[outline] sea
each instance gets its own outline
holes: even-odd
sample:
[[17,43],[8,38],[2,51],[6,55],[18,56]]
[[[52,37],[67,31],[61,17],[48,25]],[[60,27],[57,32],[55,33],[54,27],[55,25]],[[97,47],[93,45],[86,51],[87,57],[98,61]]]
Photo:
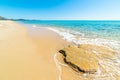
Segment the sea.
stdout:
[[118,20],[114,21],[116,20],[111,21],[113,20],[19,20],[21,21],[17,21],[27,26],[28,27],[35,27],[39,28],[43,27],[51,30],[57,33],[61,36],[66,40],[73,43],[78,45],[81,44],[87,44],[104,45],[114,49],[115,50],[120,53],[119,51],[120,49],[120,21]]
[[33,27],[45,27],[52,30],[56,32],[62,36],[67,40],[73,42],[77,44],[81,43],[81,41],[79,41],[79,38],[85,38],[89,40],[93,40],[98,41],[96,40],[100,41],[98,40],[102,41],[101,40],[104,42],[105,41],[111,42],[111,41],[115,42],[114,41],[119,43],[120,41],[120,21],[109,21],[111,20],[107,21],[108,20],[104,21],[100,21],[96,20],[97,21],[89,20],[27,20],[29,21],[25,20],[21,20],[20,22]]
[[[93,75],[94,80],[120,80],[115,78],[117,77],[113,77],[117,75],[118,77],[120,74],[120,21],[118,20],[23,20],[21,21],[17,21],[25,25],[27,25],[27,27],[35,27],[39,28],[43,27],[53,31],[59,34],[64,39],[77,45],[82,44],[87,44],[102,45],[106,46],[110,48],[116,52],[116,57],[113,59],[109,59],[103,60],[102,59],[100,63],[102,64],[101,66],[106,68],[106,73],[102,74],[100,72],[95,75]],[[88,74],[87,77],[84,76],[82,77],[85,77],[85,80],[90,80],[86,78],[90,76]]]

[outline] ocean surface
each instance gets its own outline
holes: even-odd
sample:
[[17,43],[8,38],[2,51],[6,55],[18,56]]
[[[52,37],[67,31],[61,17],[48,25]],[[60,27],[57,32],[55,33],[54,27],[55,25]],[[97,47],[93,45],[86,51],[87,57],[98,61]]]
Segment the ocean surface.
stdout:
[[120,53],[120,21],[101,21],[95,20],[97,21],[88,20],[90,21],[86,20],[82,21],[83,20],[27,20],[29,21],[25,20],[21,20],[23,21],[18,21],[21,23],[27,26],[28,27],[35,27],[39,28],[40,27],[44,27],[54,31],[64,38],[66,40],[73,43],[78,45],[79,44],[88,44],[103,45],[107,46],[115,50],[119,53]]
[[34,26],[36,25],[38,27],[42,26],[43,27],[50,27],[54,29],[56,29],[62,32],[62,31],[65,32],[69,32],[67,33],[75,35],[79,36],[83,36],[89,38],[100,38],[112,40],[116,40],[119,41],[120,39],[120,21],[48,21],[50,20],[46,21],[36,20],[37,21],[32,20],[34,21],[30,20],[32,21],[22,21],[23,23],[28,24],[32,24]]
[[29,21],[19,21],[25,24],[29,24],[34,27],[45,27],[50,28],[55,31],[59,32],[62,36],[63,33],[63,36],[67,38],[68,37],[72,38],[70,37],[74,36],[87,38],[94,39],[99,39],[97,38],[101,39],[99,38],[103,39],[110,40],[120,41],[120,21],[71,21],[73,20],[68,21],[60,20],[62,21],[56,20],[58,21],[52,20],[42,20],[44,21],[40,20],[33,20]]
[[116,55],[115,58],[111,59],[105,59],[99,60],[100,66],[104,68],[103,69],[105,69],[105,73],[101,73],[102,69],[99,70],[99,71],[95,74],[88,75],[90,74],[83,75],[79,75],[83,77],[84,77],[85,80],[89,80],[88,77],[92,77],[93,79],[94,80],[120,80],[116,77],[120,75],[120,21],[53,21],[55,20],[51,21],[47,20],[48,21],[37,20],[35,21],[18,21],[21,23],[27,26],[28,27],[33,27],[35,28],[44,27],[51,30],[56,32],[57,33],[61,36],[64,37],[62,38],[77,45],[80,44],[88,44],[101,45],[106,46],[110,48],[115,51]]

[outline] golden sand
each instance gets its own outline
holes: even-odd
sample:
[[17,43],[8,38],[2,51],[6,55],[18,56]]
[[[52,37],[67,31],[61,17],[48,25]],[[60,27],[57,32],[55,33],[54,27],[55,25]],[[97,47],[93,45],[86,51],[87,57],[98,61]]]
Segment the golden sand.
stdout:
[[[85,51],[90,52],[89,55],[85,54],[81,54],[81,64],[86,58],[87,62],[88,63],[89,63],[89,59],[92,58],[91,61],[93,61],[96,60],[98,64],[98,60],[99,62],[99,68],[97,67],[98,71],[94,74],[85,74],[74,71],[71,67],[64,63],[63,56],[63,55],[58,52],[60,50],[65,48],[63,47],[67,47],[68,44],[71,44],[65,41],[57,34],[56,33],[44,28],[26,28],[19,24],[15,22],[11,21],[0,21],[0,80],[118,80],[120,79],[120,75],[118,72],[119,69],[120,71],[119,64],[118,67],[114,61],[116,59],[117,62],[117,59],[115,56],[115,52],[108,48],[103,46],[99,46],[86,44],[80,45],[77,49],[76,51],[72,50],[73,48],[69,50],[67,49],[69,53],[71,50],[75,52],[78,53],[77,51],[80,51],[86,53]],[[86,63],[85,62],[85,66],[81,66],[84,68],[86,68]],[[95,53],[95,55],[94,55],[90,55],[92,54],[93,51]],[[94,56],[96,55],[97,57],[99,59],[95,59],[97,58]],[[73,59],[79,58],[78,56]],[[92,60],[93,58],[91,57],[94,57],[94,60]],[[74,57],[75,55],[74,56],[70,56],[70,57]],[[93,64],[92,62],[90,63]]]
[[26,28],[12,21],[0,21],[0,80],[58,80],[59,71],[58,70],[55,63],[53,58],[55,53],[61,48],[64,46],[65,42],[55,33],[46,29],[41,28],[37,29],[32,29],[32,28],[29,30]]

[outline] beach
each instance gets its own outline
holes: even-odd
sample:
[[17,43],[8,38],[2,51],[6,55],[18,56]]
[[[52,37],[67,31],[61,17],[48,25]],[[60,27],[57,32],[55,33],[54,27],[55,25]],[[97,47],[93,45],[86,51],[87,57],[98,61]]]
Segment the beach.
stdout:
[[59,35],[54,32],[43,28],[39,29],[33,29],[29,30],[26,28],[15,22],[11,21],[0,21],[0,66],[0,80],[58,80],[59,72],[54,61],[54,54],[61,48],[65,46],[66,42],[64,40],[63,41]]
[[119,57],[120,43],[117,41],[118,39],[109,40],[100,38],[88,37],[83,37],[82,34],[76,32],[76,33],[72,31],[69,31],[69,29],[64,28],[65,26],[61,29],[62,28],[58,29],[58,27],[54,27],[42,25],[34,24],[25,24],[18,22],[6,20],[1,20],[0,23],[0,75],[0,80],[119,80],[120,78],[120,71],[119,73],[120,67],[120,59]]
[[0,0],[0,80],[120,80],[120,0]]

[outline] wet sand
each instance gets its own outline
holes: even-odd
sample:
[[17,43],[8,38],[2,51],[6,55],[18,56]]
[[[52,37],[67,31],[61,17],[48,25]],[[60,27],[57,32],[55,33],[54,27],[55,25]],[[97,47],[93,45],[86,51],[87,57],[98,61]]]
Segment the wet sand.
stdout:
[[63,48],[67,43],[57,34],[49,30],[42,28],[29,28],[31,29],[26,28],[15,22],[11,21],[0,21],[0,80],[58,80],[59,72],[58,68],[57,68],[55,63],[54,58],[55,53],[57,53],[59,49]]

